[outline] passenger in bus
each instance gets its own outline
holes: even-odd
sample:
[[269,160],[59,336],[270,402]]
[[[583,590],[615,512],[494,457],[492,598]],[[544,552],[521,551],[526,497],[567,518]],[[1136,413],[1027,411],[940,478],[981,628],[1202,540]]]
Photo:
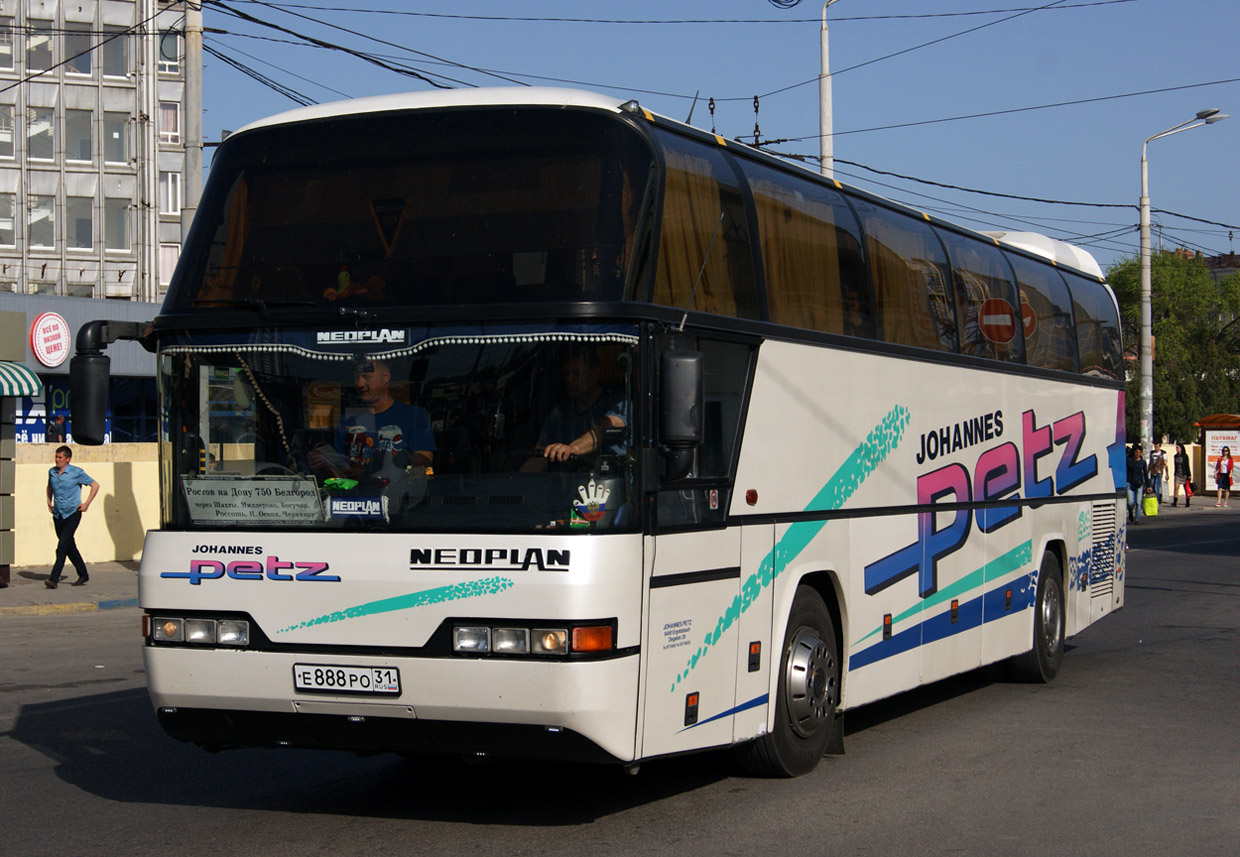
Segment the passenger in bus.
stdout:
[[562,368],[564,396],[551,410],[542,428],[536,446],[542,454],[528,458],[519,470],[523,472],[544,472],[551,463],[565,463],[573,456],[583,457],[599,452],[623,455],[625,450],[623,443],[608,439],[609,430],[622,428],[627,424],[628,404],[622,394],[603,386],[600,360],[594,348],[581,348],[570,353]]
[[310,451],[306,459],[313,469],[353,479],[372,475],[381,468],[412,468],[423,471],[433,463],[435,444],[429,416],[423,408],[397,401],[391,393],[391,367],[384,361],[363,359],[356,364],[353,383],[359,406],[345,410],[336,429],[334,450],[324,445]]

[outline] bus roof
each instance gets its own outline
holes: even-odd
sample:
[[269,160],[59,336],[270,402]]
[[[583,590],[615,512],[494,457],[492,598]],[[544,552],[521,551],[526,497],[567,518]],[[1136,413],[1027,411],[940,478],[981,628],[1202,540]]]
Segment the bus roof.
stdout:
[[[630,102],[588,91],[568,88],[506,86],[431,90],[364,97],[302,107],[257,120],[244,126],[236,134],[260,128],[356,114],[439,108],[501,106],[543,106],[591,108],[616,113],[624,112]],[[979,233],[1009,246],[1104,280],[1104,274],[1093,256],[1081,248],[1035,232],[984,231]],[[686,129],[699,130],[677,120],[639,108],[647,115]],[[814,174],[803,165],[784,161],[787,165]],[[764,154],[769,154],[739,142],[742,147]],[[907,208],[899,203],[871,194],[894,205]],[[952,223],[955,228],[975,232]]]
[[363,113],[450,107],[493,106],[539,106],[584,107],[619,112],[623,101],[582,90],[547,87],[510,87],[463,88],[379,95],[302,107],[257,120],[239,129],[239,133],[262,127]]

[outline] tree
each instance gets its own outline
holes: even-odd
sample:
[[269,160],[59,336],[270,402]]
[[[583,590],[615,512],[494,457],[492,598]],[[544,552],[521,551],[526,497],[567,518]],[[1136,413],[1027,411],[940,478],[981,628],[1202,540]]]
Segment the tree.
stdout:
[[[1187,441],[1195,439],[1199,431],[1192,424],[1203,416],[1218,413],[1240,413],[1240,275],[1235,274],[1215,282],[1201,258],[1183,251],[1159,251],[1151,256],[1151,312],[1154,341],[1153,386],[1154,409],[1153,436],[1156,442],[1164,437]],[[1140,413],[1140,304],[1139,259],[1131,256],[1112,265],[1106,275],[1118,298],[1127,359],[1127,429],[1130,437],[1139,437]]]

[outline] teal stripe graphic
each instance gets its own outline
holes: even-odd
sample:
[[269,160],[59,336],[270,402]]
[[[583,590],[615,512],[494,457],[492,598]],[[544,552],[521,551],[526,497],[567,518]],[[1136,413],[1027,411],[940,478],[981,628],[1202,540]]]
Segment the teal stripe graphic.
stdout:
[[365,603],[316,617],[282,629],[275,633],[284,633],[305,628],[383,613],[415,608],[436,604],[501,593],[515,585],[511,579],[500,577],[491,577],[421,591]]
[[[982,566],[951,585],[938,591],[900,614],[893,616],[892,621],[894,625],[915,615],[923,610],[930,609],[946,601],[959,596],[970,590],[983,586],[985,582],[1018,570],[1030,563],[1032,556],[1032,540],[1022,544]],[[856,646],[883,630],[881,624],[852,645]]]
[[[760,595],[796,558],[825,525],[825,521],[793,523],[759,566],[758,570],[744,581],[739,594],[687,662],[684,670],[675,677],[670,689],[674,692],[678,684],[690,675],[700,661]],[[835,473],[806,507],[804,511],[831,511],[840,509],[860,486],[889,455],[899,443],[910,420],[909,409],[896,405],[869,434],[859,447],[848,456]]]

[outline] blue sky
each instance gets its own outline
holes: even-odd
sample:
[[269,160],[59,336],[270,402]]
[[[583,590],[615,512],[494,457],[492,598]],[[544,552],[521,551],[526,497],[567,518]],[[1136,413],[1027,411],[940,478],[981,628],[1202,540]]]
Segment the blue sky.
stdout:
[[[1240,11],[1233,0],[1065,0],[1035,12],[1049,0],[838,0],[828,9],[838,179],[977,229],[1034,230],[1088,247],[1104,267],[1136,252],[1141,144],[1147,138],[1215,106],[1236,118],[1155,141],[1149,147],[1151,206],[1215,224],[1155,213],[1155,247],[1188,246],[1211,255],[1240,249]],[[458,85],[565,85],[638,100],[649,109],[683,120],[700,91],[692,123],[730,137],[753,137],[755,94],[762,140],[788,140],[770,147],[784,153],[817,155],[820,0],[781,9],[766,0],[629,0],[625,3],[479,0],[220,0],[225,8]],[[313,102],[431,88],[429,83],[237,17],[214,2],[204,12],[208,31],[204,44]],[[208,53],[205,58],[204,133],[207,140],[298,104]],[[1117,208],[1053,205],[975,194],[878,174],[866,168],[967,188],[1023,197],[1132,206]],[[951,121],[934,120],[1089,100],[1101,100]],[[498,20],[567,18],[657,22],[634,23]],[[705,101],[717,102],[713,120]]]

